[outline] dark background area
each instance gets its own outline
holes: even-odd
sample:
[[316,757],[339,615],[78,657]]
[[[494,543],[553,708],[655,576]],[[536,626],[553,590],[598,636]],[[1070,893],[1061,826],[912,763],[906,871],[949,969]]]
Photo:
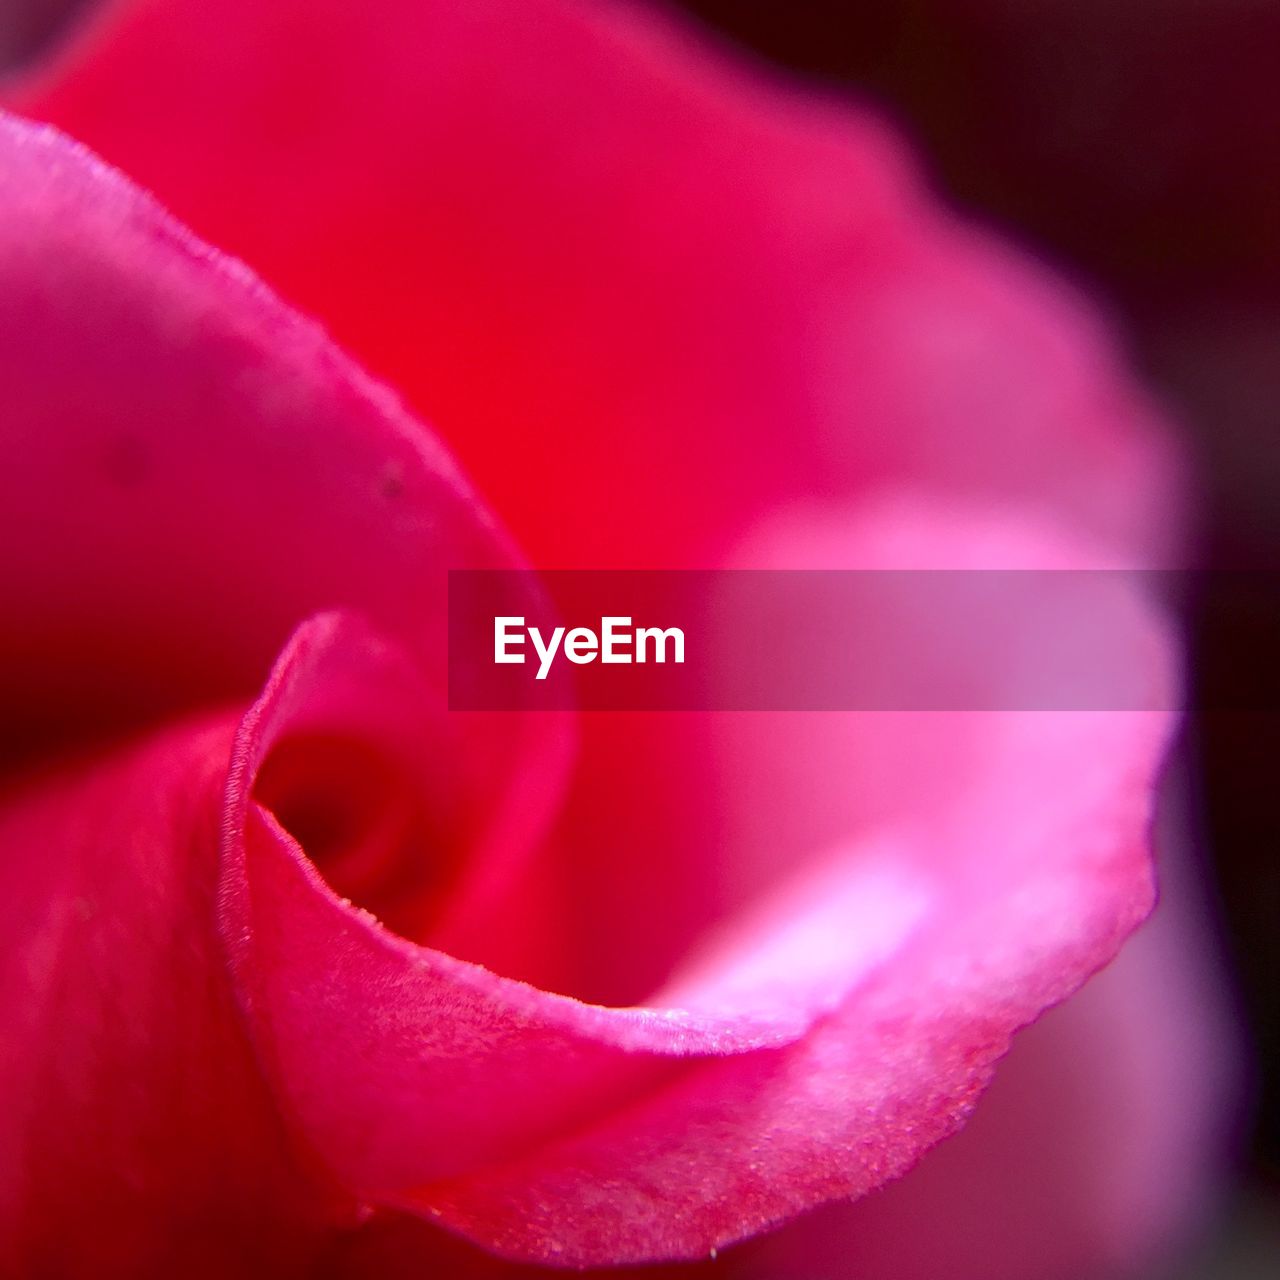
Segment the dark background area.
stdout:
[[[1130,345],[1131,356],[1184,430],[1205,494],[1202,561],[1206,570],[1280,569],[1280,2],[1259,0],[913,0],[885,5],[819,0],[782,5],[769,0],[685,0],[681,7],[772,61],[868,99],[917,140],[943,196],[1048,260],[1100,300]],[[1280,722],[1271,688],[1280,659],[1280,595],[1253,592],[1246,603],[1210,589],[1195,617],[1196,713],[1189,733],[1201,767],[1202,813],[1218,883],[1222,932],[1257,1050],[1260,1096],[1251,1145],[1252,1175],[1274,1188],[1280,1183]],[[1220,694],[1257,689],[1257,710]]]

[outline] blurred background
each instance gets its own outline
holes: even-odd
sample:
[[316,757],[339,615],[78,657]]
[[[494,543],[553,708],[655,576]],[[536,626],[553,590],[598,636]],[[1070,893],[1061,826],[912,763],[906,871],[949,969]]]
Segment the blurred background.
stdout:
[[[685,0],[681,7],[766,59],[875,104],[917,141],[942,196],[1054,264],[1108,309],[1136,364],[1181,425],[1201,478],[1204,503],[1201,554],[1205,569],[1280,571],[1280,3],[1275,0],[901,0],[884,5],[847,0]],[[1199,770],[1200,814],[1217,889],[1220,933],[1253,1042],[1258,1091],[1233,1214],[1202,1256],[1186,1261],[1178,1276],[1262,1277],[1280,1275],[1280,699],[1280,591],[1251,592],[1247,601],[1208,591],[1194,619],[1196,705],[1189,742]]]
[[[685,0],[678,6],[738,45],[844,95],[873,102],[915,140],[943,197],[1057,266],[1108,309],[1136,364],[1170,409],[1199,468],[1205,501],[1201,551],[1205,568],[1280,571],[1280,0],[789,0]],[[1189,745],[1198,766],[1201,817],[1213,866],[1220,933],[1253,1042],[1258,1102],[1245,1141],[1233,1210],[1202,1255],[1179,1264],[1178,1278],[1280,1275],[1280,735],[1280,591],[1235,604],[1211,593],[1195,616],[1196,690]],[[37,53],[83,0],[0,0],[0,66]]]
[[[1206,570],[1280,570],[1280,4],[1273,0],[901,0],[888,5],[839,0],[685,0],[681,7],[771,61],[873,102],[918,142],[942,195],[1051,262],[1107,307],[1135,362],[1182,428],[1200,474],[1204,500],[1201,556]],[[1196,687],[1190,746],[1200,770],[1200,808],[1218,892],[1219,927],[1254,1043],[1258,1105],[1246,1141],[1235,1213],[1202,1257],[1189,1260],[1178,1275],[1240,1277],[1280,1275],[1280,716],[1275,670],[1280,664],[1280,590],[1237,601],[1209,591],[1195,617]]]

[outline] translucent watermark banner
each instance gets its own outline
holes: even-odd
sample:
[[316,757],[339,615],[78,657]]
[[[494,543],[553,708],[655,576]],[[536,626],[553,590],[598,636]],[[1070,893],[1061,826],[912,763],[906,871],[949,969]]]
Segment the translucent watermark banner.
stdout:
[[[1210,591],[1236,602],[1237,612],[1276,598],[1280,575],[1251,573],[1191,576],[1158,570],[997,570],[449,571],[449,706],[455,710],[557,709],[659,711],[1164,710],[1183,702],[1179,632],[1173,614]],[[1276,690],[1226,690],[1227,703],[1278,705]]]

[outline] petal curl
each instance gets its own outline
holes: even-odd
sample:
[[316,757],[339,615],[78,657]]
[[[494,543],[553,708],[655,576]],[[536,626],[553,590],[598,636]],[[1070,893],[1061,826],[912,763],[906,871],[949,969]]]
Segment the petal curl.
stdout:
[[[779,831],[792,864],[811,866],[790,901],[771,893],[773,910],[729,930],[723,944],[639,1008],[603,1008],[539,991],[396,938],[331,892],[297,844],[252,805],[252,776],[289,728],[372,643],[356,624],[320,618],[299,633],[242,732],[228,822],[227,926],[258,1031],[288,1109],[333,1176],[375,1206],[410,1209],[515,1260],[583,1266],[697,1257],[827,1199],[860,1194],[901,1173],[964,1121],[1014,1032],[1108,961],[1152,903],[1146,838],[1155,777],[1170,719],[1165,712],[988,713],[980,715],[819,717],[781,733],[776,722],[719,744],[776,751],[800,747],[840,776],[857,753],[889,752],[902,794],[878,809],[838,787],[813,825]],[[935,794],[906,796],[913,751],[953,757]],[[1149,655],[1159,630],[1116,652]],[[829,946],[840,922],[858,945]]]
[[[1236,1116],[1231,1104],[1243,1097],[1245,1048],[1228,1015],[1221,971],[1212,962],[1186,851],[1186,816],[1176,804],[1164,810],[1160,909],[1108,968],[1069,1001],[1018,1036],[972,1121],[912,1174],[853,1204],[833,1204],[700,1264],[699,1273],[725,1280],[845,1280],[854,1275],[871,1280],[1021,1280],[1030,1274],[1048,1280],[1146,1274],[1154,1258],[1173,1257],[1190,1241],[1225,1184]],[[533,1280],[545,1271],[493,1258],[430,1224],[401,1215],[377,1215],[330,1253],[324,1275],[347,1280],[405,1280],[431,1270],[469,1280]],[[639,1270],[645,1280],[678,1280],[688,1268],[675,1265]]]
[[[172,1273],[184,1244],[208,1238],[211,1269],[228,1257],[276,1257],[269,1222],[306,1236],[331,1209],[329,1186],[299,1172],[242,1030],[216,922],[217,822],[233,729],[295,623],[324,605],[356,607],[380,621],[412,655],[419,682],[413,715],[426,724],[443,711],[443,615],[448,564],[513,565],[512,553],[433,438],[309,323],[287,309],[242,267],[203,245],[127,181],[53,130],[0,116],[0,380],[3,384],[0,592],[0,708],[6,778],[0,801],[0,874],[5,886],[4,1024],[3,1243],[27,1265]],[[450,905],[469,910],[534,842],[565,759],[560,729],[542,720],[517,733],[457,717],[454,762],[468,782],[453,793],[439,843],[466,864]],[[213,716],[217,733],[183,729]]]
[[[424,716],[444,712],[446,568],[516,565],[515,555],[436,439],[330,343],[320,328],[289,310],[240,265],[198,241],[135,187],[54,131],[0,117],[0,377],[5,387],[4,442],[9,463],[0,475],[0,591],[7,604],[0,630],[0,707],[6,723],[4,750],[27,756],[199,707],[251,700],[293,627],[319,609],[349,607],[373,619],[408,646],[426,681]],[[468,831],[472,878],[499,874],[486,859],[517,858],[533,844],[566,760],[563,728],[545,718],[528,725],[472,722],[474,750],[486,750],[494,788]]]

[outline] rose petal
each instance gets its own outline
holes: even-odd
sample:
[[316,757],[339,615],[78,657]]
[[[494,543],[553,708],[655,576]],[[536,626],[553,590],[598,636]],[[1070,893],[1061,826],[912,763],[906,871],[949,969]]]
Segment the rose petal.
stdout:
[[290,297],[325,319],[344,342],[435,420],[538,564],[704,564],[767,504],[823,492],[834,498],[905,480],[963,493],[1025,497],[1143,555],[1168,535],[1170,464],[1143,400],[1122,380],[1094,322],[1064,289],[936,208],[890,133],[867,114],[785,90],[707,50],[681,26],[635,7],[548,0],[386,0],[375,21],[343,0],[115,2],[55,61],[10,90],[20,109],[63,125],[160,194],[199,231],[251,262]]
[[[907,1170],[924,1148],[951,1132],[967,1114],[993,1063],[1008,1047],[1007,1032],[1068,993],[1083,955],[1102,963],[1147,908],[1142,889],[1144,800],[1132,774],[1117,793],[1114,774],[1098,804],[1040,830],[1040,814],[1006,805],[993,823],[968,830],[969,849],[954,832],[954,853],[975,877],[964,896],[951,884],[946,915],[938,915],[794,1047],[723,1060],[548,1150],[423,1194],[425,1206],[480,1242],[512,1256],[579,1264],[698,1255],[824,1198],[857,1194]],[[1090,750],[1150,759],[1152,728],[1105,716],[1045,752],[1042,733],[1008,741],[1006,764],[1030,807],[1025,770],[1030,768],[1048,790],[1077,768]],[[1026,880],[991,884],[982,874],[979,861],[997,839],[1021,862],[1039,864]],[[1034,741],[1043,752],[1032,766],[1019,758]],[[1058,861],[1067,848],[1073,871]]]
[[[376,411],[367,389],[314,335],[277,308],[271,312],[287,338],[301,336],[300,382],[310,389],[317,349],[325,361],[337,361],[336,388],[327,382],[309,412],[335,398],[359,423],[349,436],[326,424],[319,436],[349,442],[364,481],[358,500],[350,496],[350,466],[290,485],[289,469],[273,453],[266,471],[307,517],[288,505],[262,522],[277,539],[281,528],[317,530],[316,495],[334,496],[337,529],[354,528],[361,535],[347,546],[335,532],[320,536],[321,585],[303,589],[273,555],[273,569],[254,583],[268,593],[267,621],[250,630],[254,653],[306,604],[353,607],[371,620],[365,639],[356,641],[324,620],[298,634],[259,706],[243,726],[229,822],[224,906],[239,977],[257,1043],[292,1120],[329,1168],[358,1193],[388,1204],[412,1205],[502,1253],[570,1264],[698,1255],[829,1196],[859,1193],[900,1172],[958,1125],[1014,1030],[1067,993],[1113,953],[1150,901],[1144,830],[1164,716],[1098,714],[1001,722],[975,739],[974,775],[984,784],[939,812],[921,830],[888,831],[894,867],[908,874],[849,887],[850,901],[901,904],[901,925],[877,946],[834,956],[836,973],[823,968],[801,973],[799,984],[768,993],[747,1022],[737,966],[714,970],[721,1009],[674,1017],[657,1011],[601,1010],[525,987],[395,938],[333,893],[280,826],[249,804],[253,768],[282,740],[261,733],[277,712],[286,726],[311,709],[311,693],[297,707],[285,695],[308,687],[307,664],[316,655],[370,651],[369,634],[431,676],[430,607],[403,601],[415,568],[438,564],[443,554],[495,558],[488,535],[442,466],[408,446],[398,455],[422,490],[411,509],[435,518],[410,526],[412,552],[388,535],[380,542],[367,528],[387,518],[369,506],[372,492],[394,493],[402,482],[369,484],[367,440],[384,440],[391,410]],[[772,345],[755,332],[731,350],[690,346],[691,369],[708,373],[703,384],[679,361],[655,375],[651,384],[704,416],[706,434],[690,430],[691,417],[670,417],[681,441],[733,462],[722,470],[692,467],[700,492],[708,473],[718,476],[703,502],[682,504],[668,491],[669,451],[647,454],[655,436],[637,428],[670,399],[640,397],[638,417],[611,377],[603,357],[619,337],[602,325],[593,347],[586,322],[562,328],[550,300],[560,294],[558,258],[555,288],[529,289],[516,313],[530,353],[562,369],[566,332],[584,352],[582,406],[594,414],[618,409],[618,439],[632,442],[622,464],[635,463],[636,483],[625,502],[589,503],[571,520],[558,510],[589,473],[568,468],[569,489],[548,490],[522,512],[544,548],[584,534],[581,547],[615,548],[622,559],[659,491],[645,475],[663,477],[663,499],[694,521],[643,545],[676,555],[694,540],[727,536],[763,495],[778,497],[777,475],[792,475],[806,489],[818,472],[794,472],[756,443],[775,436],[781,409],[795,410],[794,351],[780,357],[786,377],[767,358]],[[1062,465],[1054,452],[1064,438],[1074,461],[1078,421],[1098,424],[1085,453],[1096,461],[1121,456],[1118,474],[1135,468],[1145,493],[1151,455],[1126,426],[1113,436],[1111,413],[1090,408],[1100,386],[1110,387],[1099,356],[1060,315],[1045,322],[1038,358],[1047,369],[1051,407],[1031,396],[1026,421],[1035,423],[1034,447],[993,429],[990,451],[978,451],[962,483],[979,489],[1016,489],[1051,478],[1052,502],[1114,533],[1125,528],[1126,548],[1146,541],[1115,502],[1096,500],[1092,468]],[[863,399],[884,409],[904,404],[903,433],[891,438],[868,432],[872,450],[842,460],[836,473],[852,485],[914,468],[931,435],[911,424],[965,422],[1004,401],[988,383],[991,400],[979,398],[953,420],[939,408],[957,372],[986,367],[967,347],[957,360],[952,344],[923,377],[915,359],[892,361],[881,351],[879,335],[935,336],[954,331],[932,322],[917,326],[910,306],[885,312],[882,293],[870,287],[870,327],[830,365],[803,371],[824,404],[831,398],[841,430],[818,425],[800,436],[818,442],[811,463],[850,452],[843,407],[849,350],[867,355],[862,377],[875,379],[890,370],[885,384],[854,384]],[[578,401],[530,379],[508,383],[548,416],[541,444],[566,438],[589,442]],[[652,290],[647,299],[637,272],[620,276],[621,287],[637,290],[637,312],[645,322],[617,350],[627,350],[626,369],[666,349],[671,335],[655,318],[668,317]],[[123,188],[107,183],[106,220],[128,245],[134,237],[153,250],[158,227],[177,234]],[[32,170],[39,225],[74,226],[64,206],[46,200],[51,155],[76,172],[77,160],[50,142]],[[209,281],[180,254],[142,254],[162,284],[175,278],[201,298]],[[547,24],[568,53],[614,47],[603,27]],[[972,260],[961,241],[924,257],[942,275],[954,249],[962,282],[983,275],[975,263],[992,261],[983,250]],[[837,872],[866,869],[864,831],[825,851]],[[933,271],[900,269],[898,256],[882,284],[896,307]],[[904,197],[894,182],[869,180],[876,202],[867,224],[881,228]],[[194,512],[215,511],[210,527],[244,528],[188,478],[175,491],[194,501]],[[747,930],[746,946],[797,959],[786,935],[762,927]],[[164,576],[146,583],[147,598],[184,599],[177,571],[162,549]],[[58,560],[99,567],[107,558],[60,532]],[[760,355],[766,386],[738,394],[739,357]],[[269,437],[287,444],[304,438],[302,408],[286,394],[285,428]],[[186,528],[152,495],[136,528]],[[192,331],[189,312],[161,312],[186,341],[143,348],[187,351]],[[793,1005],[797,988],[805,1019],[762,1029],[758,1017]],[[521,455],[503,431],[488,436],[485,446],[504,466]],[[275,426],[275,414],[252,395],[248,420],[257,446],[266,422]],[[232,351],[266,351],[261,330],[233,333]],[[863,265],[878,258],[879,240],[859,241],[850,258]],[[726,403],[743,410],[741,435],[729,432],[728,420],[717,417]],[[455,1095],[458,1111],[445,1108],[448,1087],[469,1071],[466,1090]],[[356,570],[374,562],[377,551],[388,552],[369,587]],[[197,544],[196,564],[225,565],[204,542]],[[519,173],[518,156],[498,152],[499,174]],[[536,313],[546,308],[549,346],[534,337]],[[213,273],[243,305],[243,280]],[[141,218],[147,235],[132,237],[119,211]],[[1025,307],[1011,306],[1002,323],[1023,330]],[[493,314],[493,293],[475,293],[478,314]],[[687,176],[703,172],[694,152],[680,152]],[[1028,405],[1029,388],[1040,396],[1035,376],[1018,385],[1020,406]],[[114,316],[109,296],[82,324]],[[849,145],[822,135],[822,158]],[[1002,268],[987,285],[999,295],[1010,279]],[[136,399],[145,381],[134,370],[128,396]],[[764,124],[744,111],[750,141]],[[235,361],[215,362],[216,388]],[[690,208],[673,202],[674,220],[684,226]],[[117,510],[103,523],[135,529]],[[248,494],[260,505],[280,500],[273,492]],[[386,730],[381,715],[365,725],[379,737]],[[707,297],[719,297],[722,280],[713,273]],[[863,169],[874,176],[881,161],[862,156]],[[590,535],[583,518],[601,519],[599,536]],[[360,677],[357,702],[364,709],[369,685]],[[593,278],[610,278],[588,252]],[[519,1090],[528,1085],[530,1106],[521,1115]],[[645,49],[664,42],[651,34],[637,37]],[[737,264],[710,256],[714,273]],[[533,224],[541,239],[548,229],[545,212]],[[496,400],[504,424],[520,419]],[[511,46],[538,52],[538,43],[518,39]],[[783,262],[778,278],[791,278],[794,259]],[[87,244],[102,240],[89,217]],[[1070,408],[1059,420],[1058,387]],[[835,292],[846,299],[857,272]],[[912,227],[924,215],[908,200]],[[794,415],[808,429],[807,402]],[[199,601],[230,599],[219,588]],[[485,227],[467,205],[467,225]],[[648,457],[662,462],[650,473],[640,464]],[[760,226],[776,227],[772,205]],[[794,194],[793,174],[777,188]],[[797,331],[823,317],[801,316]],[[776,311],[790,325],[794,317],[785,305]],[[463,392],[478,385],[470,375],[460,383]],[[727,291],[736,315],[741,294]],[[228,664],[238,678],[249,663]],[[191,368],[183,367],[184,386],[192,386]],[[460,304],[459,289],[441,289]],[[64,406],[59,421],[77,421]],[[479,208],[490,208],[492,187]],[[1119,422],[1130,421],[1128,409],[1119,412]]]
[[[407,645],[427,681],[423,717],[444,713],[446,567],[515,565],[517,561],[430,435],[329,343],[317,328],[286,309],[241,267],[201,244],[126,181],[53,132],[0,118],[0,379],[5,385],[7,465],[0,476],[0,588],[7,606],[0,632],[0,705],[8,730],[5,748],[25,753],[156,719],[175,710],[252,698],[292,627],[319,608],[347,606],[377,621]],[[469,720],[474,772],[488,770],[483,807],[465,834],[474,893],[502,879],[532,843],[558,788],[566,758],[563,727],[550,716],[520,722]]]
[[[1126,383],[1097,324],[1067,291],[936,207],[890,134],[868,115],[787,91],[712,55],[678,27],[637,8],[544,1],[393,0],[374,23],[338,1],[144,5],[118,0],[55,61],[13,88],[14,99],[91,140],[307,307],[434,418],[541,565],[717,565],[764,514],[819,494],[835,507],[890,484],[1026,507],[1097,535],[1099,562],[1142,563],[1165,552],[1178,516],[1169,460],[1144,398]],[[704,752],[681,718],[591,721],[548,868],[568,907],[568,965],[557,984],[608,1003],[646,998],[722,904],[743,859],[734,848],[718,867],[704,851],[725,846]]]
[[[1165,712],[994,713],[932,719],[940,741],[961,731],[968,781],[873,822],[843,806],[831,818],[848,823],[847,844],[813,852],[815,879],[730,934],[727,946],[646,1008],[606,1009],[547,994],[394,937],[333,894],[291,839],[250,803],[254,773],[298,718],[309,722],[356,655],[378,651],[355,624],[320,618],[299,633],[242,729],[228,817],[226,924],[259,1039],[288,1109],[334,1176],[370,1203],[414,1209],[511,1258],[576,1266],[698,1256],[824,1199],[861,1193],[902,1172],[964,1119],[1014,1031],[1108,960],[1151,903],[1145,836],[1153,776],[1169,721]],[[877,731],[878,717],[829,716],[831,746]],[[860,921],[873,928],[837,947],[812,944]]]
[[[700,1265],[700,1274],[756,1280],[848,1280],[930,1280],[941,1274],[960,1280],[1077,1280],[1083,1276],[1134,1274],[1189,1242],[1220,1194],[1235,1112],[1232,1103],[1242,1097],[1243,1043],[1227,1014],[1220,974],[1210,960],[1185,849],[1185,814],[1166,812],[1161,906],[1113,963],[1074,997],[1018,1037],[971,1122],[905,1178],[853,1204],[834,1204]],[[473,1280],[544,1276],[543,1269],[499,1261],[421,1221],[385,1214],[369,1221],[335,1250],[324,1273],[348,1280],[418,1276],[429,1270]],[[642,1270],[636,1275],[678,1277],[688,1269],[679,1265]]]
[[[294,622],[325,603],[360,608],[392,630],[417,673],[411,725],[390,746],[417,744],[441,717],[446,564],[513,565],[511,554],[428,433],[241,267],[202,245],[126,181],[54,131],[3,117],[0,121],[0,378],[5,388],[5,466],[0,474],[1,697],[7,764],[61,770],[39,785],[11,775],[0,805],[0,873],[5,882],[4,1055],[3,1244],[23,1257],[166,1269],[185,1240],[208,1239],[211,1260],[253,1256],[255,1231],[264,1257],[276,1257],[272,1217],[285,1237],[331,1209],[326,1194],[298,1187],[237,1016],[214,918],[217,816],[234,724]],[[564,766],[563,734],[553,718],[534,717],[523,727],[451,716],[451,768],[418,759],[413,798],[443,823],[438,844],[462,871],[448,885],[449,926],[456,929],[534,843]],[[192,715],[219,716],[219,736],[180,728]],[[445,804],[422,784],[426,764],[436,785],[456,783]],[[140,731],[145,745],[84,758]],[[72,1207],[84,1232],[65,1231]]]
[[1243,1087],[1244,1045],[1228,1014],[1223,979],[1199,904],[1187,849],[1186,814],[1175,803],[1163,815],[1160,907],[1110,966],[1073,999],[1021,1034],[970,1124],[906,1179],[855,1205],[829,1207],[744,1250],[737,1262],[744,1274],[767,1280],[803,1275],[808,1280],[930,1280],[942,1273],[957,1280],[1076,1280],[1088,1276],[1144,1274],[1158,1256],[1177,1257],[1210,1215],[1223,1188]]
[[0,1269],[7,1274],[181,1274],[222,1275],[259,1262],[290,1276],[315,1250],[323,1219],[343,1204],[290,1148],[227,983],[212,909],[218,869],[218,816],[235,716],[169,728],[147,740],[6,789],[0,807],[0,924],[0,1000],[5,1028],[0,1050]]
[[413,639],[426,665],[439,677],[446,566],[515,564],[439,444],[328,342],[318,328],[288,310],[239,265],[200,243],[125,180],[52,131],[4,118],[0,122],[3,367],[9,464],[0,478],[7,621],[0,629],[7,678],[23,645],[22,679],[62,679],[85,663],[67,660],[88,646],[132,681],[120,701],[162,689],[170,700],[255,689],[295,623],[326,604],[355,606]]
[[[853,1204],[834,1204],[701,1264],[700,1274],[746,1280],[848,1280],[931,1280],[941,1274],[960,1280],[1068,1280],[1133,1273],[1190,1242],[1220,1191],[1235,1113],[1231,1104],[1242,1096],[1244,1047],[1226,1012],[1221,974],[1213,963],[1185,854],[1185,814],[1168,811],[1160,908],[1111,965],[1076,996],[1019,1035],[971,1122],[908,1176]],[[331,1253],[325,1275],[345,1279],[414,1277],[430,1271],[473,1280],[532,1278],[544,1272],[491,1257],[423,1221],[378,1214]],[[636,1273],[675,1280],[688,1269],[675,1264]]]

